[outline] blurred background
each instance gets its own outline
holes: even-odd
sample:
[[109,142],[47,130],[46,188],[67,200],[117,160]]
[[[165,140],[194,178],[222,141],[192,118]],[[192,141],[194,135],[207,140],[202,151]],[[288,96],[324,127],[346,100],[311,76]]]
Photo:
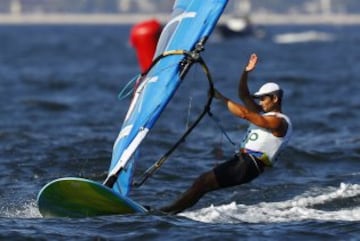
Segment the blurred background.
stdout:
[[[77,22],[93,23],[95,22],[122,23],[136,22],[151,17],[156,17],[161,20],[165,21],[173,5],[174,0],[83,0],[75,1],[71,0],[0,0],[0,23],[18,23]],[[223,19],[234,15],[238,16],[251,15],[252,22],[261,24],[290,23],[325,23],[360,23],[358,14],[360,9],[358,0],[304,0],[300,1],[294,0],[237,0],[231,2],[230,0]],[[67,18],[62,17],[63,14],[67,14]],[[88,14],[91,14],[91,19]]]

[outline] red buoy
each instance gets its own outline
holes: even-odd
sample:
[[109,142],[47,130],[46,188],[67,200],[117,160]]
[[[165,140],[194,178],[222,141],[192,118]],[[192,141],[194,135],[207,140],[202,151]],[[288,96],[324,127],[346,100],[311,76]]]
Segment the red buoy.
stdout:
[[155,19],[145,21],[141,22],[133,26],[131,30],[130,37],[130,41],[131,45],[135,48],[141,72],[145,72],[150,66],[152,62],[156,48],[157,43],[161,32],[162,28],[161,24]]

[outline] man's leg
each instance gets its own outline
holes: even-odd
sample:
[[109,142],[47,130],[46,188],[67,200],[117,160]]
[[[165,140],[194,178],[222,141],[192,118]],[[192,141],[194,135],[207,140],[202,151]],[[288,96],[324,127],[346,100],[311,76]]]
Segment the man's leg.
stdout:
[[215,190],[219,188],[219,187],[214,173],[212,169],[211,171],[205,173],[198,177],[194,182],[190,188],[177,199],[174,203],[169,206],[164,207],[160,209],[161,211],[169,213],[174,214],[178,213],[196,204],[201,197],[208,192]]

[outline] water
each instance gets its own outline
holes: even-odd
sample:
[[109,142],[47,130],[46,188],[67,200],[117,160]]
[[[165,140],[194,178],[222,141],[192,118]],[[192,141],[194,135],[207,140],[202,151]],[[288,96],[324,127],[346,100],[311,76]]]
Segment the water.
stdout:
[[[266,27],[266,38],[221,39],[216,33],[208,43],[203,56],[210,68],[217,88],[232,98],[236,98],[236,88],[240,73],[250,53],[256,52],[261,60],[250,78],[250,89],[255,90],[266,80],[276,80],[286,91],[284,110],[292,118],[295,130],[290,146],[285,150],[276,166],[249,184],[208,194],[194,207],[176,216],[150,215],[127,215],[78,219],[60,218],[43,219],[36,207],[36,196],[43,185],[56,178],[70,176],[84,177],[101,182],[105,179],[110,162],[112,147],[130,100],[119,101],[117,95],[121,89],[138,71],[135,53],[128,43],[129,26],[0,26],[0,101],[0,161],[1,165],[0,192],[0,238],[6,240],[216,240],[342,240],[359,240],[360,202],[360,170],[359,101],[360,52],[358,46],[360,35],[357,26],[278,26]],[[149,181],[131,193],[133,200],[154,207],[165,205],[188,187],[196,176],[232,155],[234,148],[229,144],[211,119],[205,118],[194,132]],[[207,84],[200,67],[195,67],[189,74],[172,103],[142,147],[137,174],[143,171],[167,151],[184,130],[187,122],[191,122],[202,109],[206,98]],[[233,140],[239,141],[247,125],[245,121],[234,118],[219,103],[214,102],[212,110]],[[280,38],[285,34],[292,34],[289,39]],[[301,38],[295,38],[301,32]]]

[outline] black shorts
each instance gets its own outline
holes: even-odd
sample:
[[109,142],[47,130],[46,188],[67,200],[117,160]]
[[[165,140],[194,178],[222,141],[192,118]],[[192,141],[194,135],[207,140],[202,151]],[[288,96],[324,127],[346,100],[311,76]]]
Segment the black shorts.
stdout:
[[213,169],[219,185],[222,187],[229,187],[242,184],[249,182],[261,174],[264,170],[264,164],[258,159],[246,153],[238,153],[231,159],[225,162],[220,164]]

